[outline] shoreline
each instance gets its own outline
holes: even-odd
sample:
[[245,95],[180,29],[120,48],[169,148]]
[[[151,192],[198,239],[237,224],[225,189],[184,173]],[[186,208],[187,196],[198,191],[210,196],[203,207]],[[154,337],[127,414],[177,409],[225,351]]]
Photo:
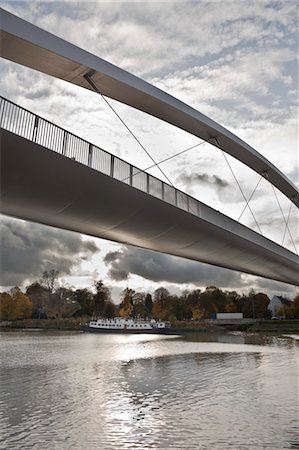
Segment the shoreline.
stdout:
[[[205,321],[177,321],[173,324],[169,334],[182,333],[222,333],[234,331],[245,332],[269,333],[274,334],[291,333],[299,334],[299,320],[261,320],[254,322],[248,322],[233,324],[216,324],[209,320]],[[0,331],[32,330],[59,331],[80,331],[80,323],[90,320],[86,318],[72,318],[70,319],[24,319],[13,321],[0,322]]]

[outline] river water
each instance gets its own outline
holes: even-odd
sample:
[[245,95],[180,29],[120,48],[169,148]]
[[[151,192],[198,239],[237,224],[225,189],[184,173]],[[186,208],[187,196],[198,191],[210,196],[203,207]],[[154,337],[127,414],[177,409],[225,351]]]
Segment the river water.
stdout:
[[128,335],[101,335],[65,332],[23,331],[1,333],[0,355],[1,363],[0,398],[0,449],[73,450],[146,449],[249,450],[299,448],[298,393],[298,365],[299,343],[295,336],[284,338],[237,334],[216,335],[196,334],[181,336]]

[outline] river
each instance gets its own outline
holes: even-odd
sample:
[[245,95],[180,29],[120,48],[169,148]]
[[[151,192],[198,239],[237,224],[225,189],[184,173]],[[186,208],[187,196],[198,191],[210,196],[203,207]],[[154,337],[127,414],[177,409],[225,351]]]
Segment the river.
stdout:
[[238,334],[209,335],[204,333],[181,336],[129,335],[102,335],[67,332],[20,331],[0,333],[1,378],[0,383],[0,449],[11,450],[74,450],[145,449],[244,450],[278,450],[299,448],[298,395],[298,366],[299,342],[295,337],[278,337]]

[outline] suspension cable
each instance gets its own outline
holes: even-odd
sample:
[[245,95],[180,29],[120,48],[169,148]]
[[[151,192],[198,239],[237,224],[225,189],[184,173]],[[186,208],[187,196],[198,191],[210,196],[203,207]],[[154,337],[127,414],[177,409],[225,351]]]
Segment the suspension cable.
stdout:
[[[185,149],[160,161],[157,163],[149,166],[143,169],[138,170],[137,172],[133,174],[133,177],[137,175],[142,172],[144,172],[153,168],[170,160],[193,149],[206,143],[208,141],[203,141],[199,143]],[[120,181],[125,181],[130,178],[128,177],[125,178]]]
[[143,169],[143,171],[146,171],[153,168],[157,165],[164,163],[191,150],[206,143],[208,141],[203,141],[199,143],[185,149],[179,152],[164,159],[160,161],[154,165],[149,166]]
[[274,188],[272,184],[271,185],[272,189],[274,193],[278,204],[283,218],[286,226],[288,230],[291,240],[295,250],[295,253],[298,254],[297,249],[293,240],[290,230],[288,226],[288,224],[286,220],[281,206],[278,198]]
[[168,177],[160,167],[159,167],[154,159],[146,149],[137,137],[124,121],[121,117],[100,91],[95,84],[91,79],[88,74],[85,74],[84,77],[97,93],[101,95],[101,96],[105,102],[118,118],[122,123],[128,131],[140,146],[152,161],[153,162],[155,166],[157,166],[162,174],[173,187],[174,187],[172,183]]
[[243,209],[238,219],[239,222],[241,218],[247,207],[253,196],[261,181],[263,177],[261,176],[252,193],[249,198],[246,202],[246,204]]
[[[290,215],[293,204],[294,203],[290,202],[290,206],[287,219],[287,224],[289,221]],[[285,226],[284,233],[282,241],[282,246],[284,243],[284,242],[287,230],[287,226]]]
[[[176,191],[179,195],[186,203],[188,206],[188,200],[182,194],[179,190],[177,190],[169,178],[154,159],[146,149],[137,137],[121,117],[116,111],[110,103],[100,91],[93,81],[91,79],[88,73],[83,76],[90,85],[102,98],[105,102],[118,118],[132,136],[148,156],[152,161],[154,165],[153,166],[153,167],[157,166],[157,167],[168,182]],[[195,215],[197,215],[195,211],[191,209],[189,204],[189,210]]]
[[257,226],[259,230],[261,235],[263,235],[263,234],[259,225],[251,208],[247,201],[246,197],[238,180],[234,173],[234,172],[228,160],[225,155],[224,151],[222,151],[223,156],[230,169],[231,172],[238,186],[245,201],[246,202],[249,209]]

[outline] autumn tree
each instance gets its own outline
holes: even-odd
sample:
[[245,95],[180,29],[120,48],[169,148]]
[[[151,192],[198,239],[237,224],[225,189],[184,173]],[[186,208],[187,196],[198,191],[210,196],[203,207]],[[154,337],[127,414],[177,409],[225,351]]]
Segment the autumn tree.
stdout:
[[224,294],[226,294],[226,301],[225,312],[233,312],[231,313],[238,312],[242,312],[243,308],[243,299],[241,295],[240,295],[235,291],[228,291]]
[[30,318],[32,313],[32,303],[28,297],[19,290],[17,290],[11,295],[7,293],[2,293],[0,296],[0,314],[1,320],[15,320],[19,319]]
[[218,288],[210,287],[205,290],[205,291],[200,293],[199,300],[198,304],[197,305],[198,310],[201,311],[202,316],[200,317],[205,318],[209,318],[218,311],[218,308],[215,303],[216,300],[215,295],[215,289],[217,289]]
[[287,302],[282,306],[278,312],[278,315],[283,316],[284,316],[288,319],[299,319],[299,295],[297,295],[294,299],[293,301],[287,303]]
[[129,317],[132,315],[133,309],[133,297],[135,293],[134,290],[130,289],[131,288],[127,288],[123,290],[122,295],[122,300],[119,306],[119,315],[122,317]]
[[12,297],[15,304],[17,319],[21,319],[30,318],[32,314],[33,306],[32,302],[25,294],[20,291],[17,291]]
[[0,317],[2,321],[12,320],[16,320],[14,304],[12,298],[8,293],[5,292],[0,294]]

